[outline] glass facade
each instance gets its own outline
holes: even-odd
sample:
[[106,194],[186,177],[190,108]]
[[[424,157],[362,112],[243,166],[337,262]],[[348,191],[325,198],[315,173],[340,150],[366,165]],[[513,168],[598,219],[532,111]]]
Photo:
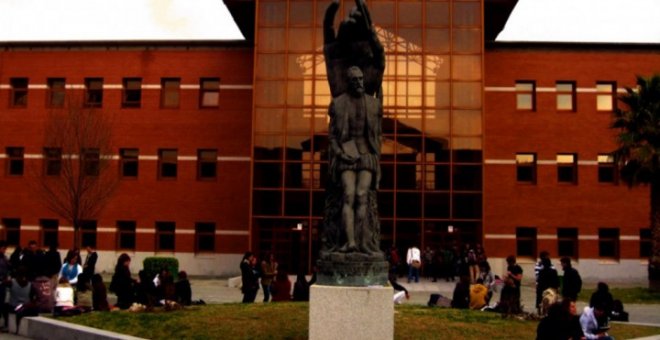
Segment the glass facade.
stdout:
[[[372,0],[367,2],[375,28],[386,53],[386,67],[383,81],[384,107],[380,189],[378,201],[381,221],[381,248],[386,249],[395,243],[401,253],[411,245],[436,247],[461,242],[478,242],[481,237],[482,204],[483,58],[482,1],[396,1]],[[274,252],[280,263],[293,265],[301,261],[309,268],[316,255],[324,207],[327,166],[328,107],[331,100],[323,54],[323,16],[330,1],[263,1],[257,1],[257,22],[255,58],[253,153],[252,218],[253,249],[261,253]],[[355,3],[346,0],[335,19],[335,29]]]

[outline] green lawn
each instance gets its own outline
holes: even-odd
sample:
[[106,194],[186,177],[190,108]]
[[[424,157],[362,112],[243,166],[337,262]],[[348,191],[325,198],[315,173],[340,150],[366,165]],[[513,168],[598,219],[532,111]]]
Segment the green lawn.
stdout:
[[[308,332],[308,303],[272,303],[270,304],[221,304],[189,307],[184,310],[169,312],[158,311],[149,313],[112,312],[88,314],[69,318],[61,318],[61,320],[151,339],[171,339],[176,338],[199,339],[221,338],[232,339],[306,339]],[[503,319],[499,314],[474,311],[467,311],[411,305],[396,306],[395,313],[395,339],[427,339],[432,338],[455,339],[534,339],[537,322],[512,319]],[[659,328],[615,324],[610,333],[619,340],[652,335],[660,333]]]
[[[610,288],[610,291],[614,298],[622,301],[624,305],[624,310],[626,304],[660,304],[660,292],[653,292],[646,288],[638,287],[632,288]],[[579,296],[579,300],[588,302],[596,287],[588,289],[583,288]]]

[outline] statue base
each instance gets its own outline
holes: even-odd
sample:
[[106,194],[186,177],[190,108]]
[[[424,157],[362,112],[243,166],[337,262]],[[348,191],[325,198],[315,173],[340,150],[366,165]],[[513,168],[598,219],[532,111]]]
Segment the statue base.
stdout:
[[393,339],[394,331],[394,324],[393,289],[389,287],[348,287],[322,286],[317,283],[310,287],[309,322],[309,339],[313,340],[324,339],[332,340],[341,339]]
[[372,255],[360,253],[348,253],[333,252],[329,253],[322,253],[317,263],[317,283],[321,285],[334,286],[355,286],[359,287],[374,286],[385,286],[388,282],[388,272],[389,266],[382,254],[376,254]]

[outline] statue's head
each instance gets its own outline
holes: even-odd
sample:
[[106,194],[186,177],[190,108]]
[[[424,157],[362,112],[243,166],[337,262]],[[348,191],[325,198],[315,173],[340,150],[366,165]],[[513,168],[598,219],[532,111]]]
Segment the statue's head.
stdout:
[[351,95],[356,96],[362,96],[365,90],[364,87],[364,83],[363,72],[359,67],[355,66],[350,66],[347,71],[347,78],[349,85],[349,91]]

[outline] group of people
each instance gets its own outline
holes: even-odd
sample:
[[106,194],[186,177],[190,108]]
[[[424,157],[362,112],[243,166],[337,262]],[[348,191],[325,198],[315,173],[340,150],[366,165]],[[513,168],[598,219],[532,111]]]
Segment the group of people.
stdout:
[[[479,244],[473,245],[466,243],[462,247],[456,244],[450,247],[440,247],[436,249],[428,247],[422,252],[418,247],[414,246],[409,247],[406,253],[405,263],[408,270],[408,282],[419,282],[420,275],[431,278],[436,282],[438,278],[448,281],[455,281],[455,277],[468,276],[471,283],[476,283],[480,272],[480,265],[486,261],[487,257],[484,248]],[[393,245],[386,254],[390,267],[391,272],[399,275],[402,267],[397,248]]]
[[289,278],[286,267],[277,263],[273,254],[266,255],[259,263],[257,257],[250,250],[244,254],[240,264],[241,276],[241,290],[243,294],[243,303],[254,303],[259,289],[261,285],[263,292],[263,302],[294,301],[309,301],[309,296],[310,286],[316,282],[316,272],[308,282],[304,274],[298,273],[292,290],[292,284]]

